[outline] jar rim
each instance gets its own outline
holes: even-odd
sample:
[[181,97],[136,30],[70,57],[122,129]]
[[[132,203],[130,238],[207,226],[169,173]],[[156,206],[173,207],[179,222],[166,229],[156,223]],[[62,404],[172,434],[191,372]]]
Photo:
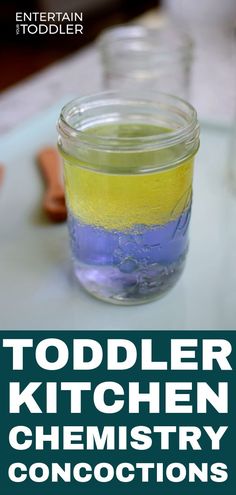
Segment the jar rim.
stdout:
[[[118,144],[122,144],[120,151],[129,151],[166,148],[180,143],[186,141],[196,149],[196,142],[199,136],[199,128],[196,111],[192,105],[179,97],[155,91],[149,91],[147,96],[144,92],[130,91],[122,91],[114,90],[95,93],[89,96],[84,96],[74,99],[68,103],[62,108],[57,127],[60,136],[74,143],[83,144],[95,149],[111,151],[117,151]],[[138,137],[138,144],[137,137],[123,137],[106,136],[91,132],[85,132],[89,127],[77,127],[71,123],[72,119],[75,118],[81,122],[87,111],[95,110],[105,106],[110,107],[112,104],[121,105],[125,103],[127,109],[129,104],[145,106],[149,105],[152,109],[156,108],[156,111],[166,111],[182,120],[182,124],[176,129],[156,134],[152,134]],[[91,130],[96,124],[90,126]],[[106,120],[100,121],[104,124]]]

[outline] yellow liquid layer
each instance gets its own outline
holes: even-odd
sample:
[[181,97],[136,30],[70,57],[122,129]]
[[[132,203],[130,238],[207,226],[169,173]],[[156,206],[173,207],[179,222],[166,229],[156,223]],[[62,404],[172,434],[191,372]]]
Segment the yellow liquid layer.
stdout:
[[[108,229],[122,230],[131,228],[135,225],[140,224],[149,226],[154,225],[162,225],[178,218],[184,210],[188,208],[191,200],[193,168],[193,158],[183,162],[175,167],[145,174],[123,173],[119,174],[103,173],[92,170],[93,166],[88,164],[82,163],[68,155],[64,156],[64,168],[67,202],[72,214],[79,218],[84,223]],[[125,170],[133,170],[133,164],[137,161],[138,153],[127,153],[125,160],[130,160],[130,165],[126,166]],[[133,131],[129,125],[129,135]],[[112,171],[112,155],[110,155],[111,166]],[[137,136],[137,128],[134,135]]]

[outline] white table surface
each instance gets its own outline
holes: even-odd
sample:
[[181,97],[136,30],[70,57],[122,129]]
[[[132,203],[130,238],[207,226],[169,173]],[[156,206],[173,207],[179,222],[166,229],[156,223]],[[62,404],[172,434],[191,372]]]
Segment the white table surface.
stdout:
[[236,327],[236,197],[231,192],[228,176],[230,132],[224,128],[202,126],[201,147],[196,161],[190,249],[186,268],[178,284],[163,298],[155,302],[137,307],[119,307],[97,301],[82,290],[75,281],[72,274],[66,225],[52,225],[46,222],[41,213],[42,185],[35,161],[35,157],[41,146],[54,144],[56,139],[55,123],[62,103],[58,103],[55,107],[44,112],[0,140],[1,153],[7,168],[6,179],[0,194],[0,294],[0,329],[95,329],[100,330],[139,329],[232,330]]

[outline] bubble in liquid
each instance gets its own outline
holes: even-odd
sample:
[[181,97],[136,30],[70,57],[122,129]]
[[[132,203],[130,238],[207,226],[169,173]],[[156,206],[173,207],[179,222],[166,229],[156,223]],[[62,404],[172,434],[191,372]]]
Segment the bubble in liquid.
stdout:
[[121,261],[121,262],[119,265],[119,270],[124,273],[131,273],[135,271],[137,269],[138,265],[137,261],[132,258],[130,258],[128,257]]

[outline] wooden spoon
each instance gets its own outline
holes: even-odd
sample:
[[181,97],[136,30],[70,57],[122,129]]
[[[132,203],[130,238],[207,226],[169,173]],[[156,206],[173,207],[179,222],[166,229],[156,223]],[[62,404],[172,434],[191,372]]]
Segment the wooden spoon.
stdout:
[[0,165],[0,186],[2,185],[4,177],[5,170],[3,165]]
[[38,163],[44,178],[46,186],[46,191],[43,200],[43,206],[44,210],[51,221],[56,222],[61,222],[65,221],[67,217],[67,213],[65,201],[65,196],[64,189],[61,178],[61,164],[59,155],[56,149],[49,147],[41,150],[38,154]]

